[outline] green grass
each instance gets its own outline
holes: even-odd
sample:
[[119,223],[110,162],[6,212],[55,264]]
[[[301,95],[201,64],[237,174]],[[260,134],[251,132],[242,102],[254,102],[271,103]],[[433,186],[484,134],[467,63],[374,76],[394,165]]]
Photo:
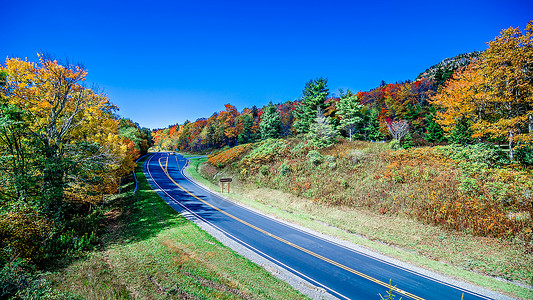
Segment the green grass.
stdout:
[[287,284],[220,243],[193,223],[178,214],[169,206],[150,187],[139,167],[136,172],[139,183],[138,191],[135,196],[129,191],[117,197],[116,202],[106,215],[108,232],[102,239],[102,249],[88,253],[85,258],[78,260],[50,277],[58,290],[73,292],[87,299],[242,299],[250,298],[273,299],[306,299],[306,297]]
[[[533,291],[499,279],[470,271],[472,267],[479,269],[486,267],[492,270],[499,269],[504,273],[511,269],[524,273],[523,277],[531,273],[530,265],[523,265],[523,262],[531,261],[531,257],[518,247],[492,239],[477,237],[446,230],[397,216],[385,216],[359,209],[341,206],[329,206],[317,204],[309,200],[279,191],[250,184],[243,184],[234,176],[231,193],[225,195],[249,206],[267,213],[320,232],[341,238],[377,251],[386,255],[478,285],[524,299],[533,299]],[[207,159],[192,159],[187,171],[192,177],[213,190],[220,191],[219,187],[201,176],[197,167]],[[477,263],[481,266],[472,266]]]

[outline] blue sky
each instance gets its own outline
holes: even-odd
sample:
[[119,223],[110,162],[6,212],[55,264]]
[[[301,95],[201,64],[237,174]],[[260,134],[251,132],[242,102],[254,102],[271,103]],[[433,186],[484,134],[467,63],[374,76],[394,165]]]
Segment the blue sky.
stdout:
[[8,55],[37,61],[36,52],[45,51],[63,60],[66,56],[72,62],[82,62],[89,71],[88,82],[97,84],[120,109],[119,113],[149,128],[161,128],[173,124],[210,116],[213,112],[223,110],[226,103],[234,104],[239,110],[254,105],[261,106],[271,101],[276,103],[299,98],[305,82],[321,76],[327,77],[331,92],[338,93],[339,87],[355,91],[368,90],[379,85],[380,81],[393,82],[414,78],[428,67],[448,57],[486,48],[486,43],[498,35],[501,29],[519,26],[522,30],[529,20],[533,20],[533,1],[512,0],[502,1],[291,1],[104,1],[41,1],[5,0],[0,3],[0,56],[2,63]]

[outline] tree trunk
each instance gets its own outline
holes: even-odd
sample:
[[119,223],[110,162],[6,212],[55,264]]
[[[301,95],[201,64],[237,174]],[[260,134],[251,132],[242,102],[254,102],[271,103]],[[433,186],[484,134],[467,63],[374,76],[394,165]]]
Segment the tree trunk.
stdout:
[[533,134],[533,114],[529,114],[529,134]]
[[513,139],[514,135],[513,130],[510,130],[509,135],[509,157],[510,161],[513,161],[514,159]]

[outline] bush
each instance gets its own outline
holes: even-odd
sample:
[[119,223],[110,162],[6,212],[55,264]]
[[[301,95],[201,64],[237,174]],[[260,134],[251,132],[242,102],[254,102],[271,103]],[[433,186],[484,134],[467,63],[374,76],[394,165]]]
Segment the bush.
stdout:
[[286,154],[288,151],[290,145],[287,141],[280,139],[268,139],[255,144],[254,143],[255,148],[250,151],[240,162],[241,167],[248,169],[251,171],[256,170],[260,167],[271,162],[275,159]]
[[322,154],[315,150],[311,150],[307,155],[307,158],[310,163],[315,166],[317,166],[324,162],[324,157]]
[[43,216],[34,208],[28,205],[20,205],[12,207],[10,211],[0,215],[0,241],[11,251],[13,256],[27,260],[36,263],[43,261],[50,254],[45,251],[45,245],[49,245],[52,241],[52,237],[55,230],[54,224]]
[[282,163],[278,168],[278,172],[283,176],[287,176],[291,173],[291,169],[289,165],[286,163]]
[[435,147],[437,151],[445,154],[451,158],[457,160],[462,160],[482,164],[488,167],[496,166],[506,164],[508,164],[507,154],[497,146],[487,143],[477,143],[479,144],[460,146],[462,145],[452,145]]
[[72,300],[80,298],[70,294],[62,293],[52,290],[51,284],[42,274],[35,271],[35,267],[20,259],[19,259],[5,263],[0,270],[0,299],[50,299],[48,300],[59,299]]
[[516,160],[525,165],[533,165],[533,146],[528,146],[530,147],[525,146],[527,147],[522,147],[517,149],[515,153],[515,156]]
[[208,161],[211,165],[216,166],[219,168],[223,168],[227,165],[241,158],[241,156],[248,152],[251,148],[253,144],[245,144],[241,145],[231,148],[229,148],[223,151],[220,151],[214,154],[208,156]]
[[390,149],[395,150],[397,150],[401,148],[401,146],[398,140],[394,139],[390,141],[389,144]]
[[268,166],[264,165],[260,167],[259,170],[259,171],[262,175],[267,176],[270,172]]

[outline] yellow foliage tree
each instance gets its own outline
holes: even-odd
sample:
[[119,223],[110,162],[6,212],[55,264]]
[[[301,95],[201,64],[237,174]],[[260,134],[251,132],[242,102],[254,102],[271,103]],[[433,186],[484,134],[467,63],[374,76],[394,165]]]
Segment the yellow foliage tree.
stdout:
[[[118,122],[112,114],[116,109],[106,97],[84,86],[87,71],[78,65],[62,64],[43,55],[39,55],[39,62],[35,63],[15,58],[7,59],[5,65],[1,70],[6,76],[0,90],[5,105],[13,106],[24,112],[25,120],[26,138],[31,139],[37,166],[35,170],[42,179],[40,195],[41,203],[45,210],[56,215],[61,213],[61,203],[66,198],[93,201],[93,197],[95,192],[110,192],[116,184],[116,176],[124,172],[123,168],[127,147],[118,134]],[[131,169],[132,163],[127,168]]]
[[446,132],[450,132],[460,120],[468,120],[474,133],[473,137],[481,138],[488,137],[507,140],[509,144],[509,158],[513,161],[515,148],[533,142],[533,80],[533,21],[528,23],[524,34],[517,28],[510,28],[502,31],[500,35],[488,43],[489,47],[482,55],[479,62],[454,75],[453,79],[448,81],[440,93],[431,98],[432,102],[444,110],[437,113],[437,121]]
[[507,138],[510,150],[510,157],[512,161],[515,146],[533,142],[533,20],[527,24],[524,34],[517,28],[511,28],[504,30],[492,41],[488,43],[489,47],[482,55],[481,74],[484,78],[487,91],[483,101],[490,107],[495,117],[482,119],[472,127],[479,136],[487,134],[492,137]]

